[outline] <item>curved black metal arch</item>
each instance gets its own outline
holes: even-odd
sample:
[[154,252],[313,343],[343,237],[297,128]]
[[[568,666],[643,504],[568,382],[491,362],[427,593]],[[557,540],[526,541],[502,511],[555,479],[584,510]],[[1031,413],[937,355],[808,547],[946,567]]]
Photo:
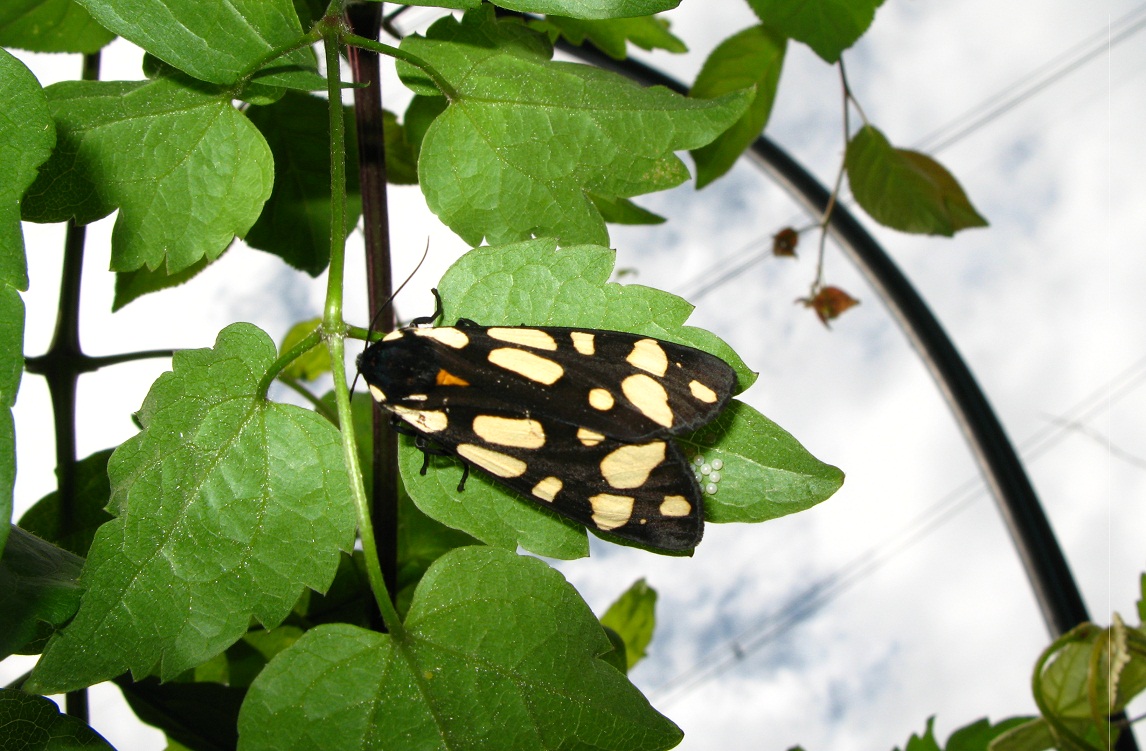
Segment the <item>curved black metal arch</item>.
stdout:
[[[835,240],[872,285],[927,365],[961,428],[998,505],[1024,567],[1050,633],[1056,637],[1089,618],[1082,596],[1032,485],[1015,450],[975,378],[935,316],[891,258],[845,207],[835,204],[828,227]],[[814,216],[823,216],[831,192],[768,138],[760,135],[749,149],[754,161]],[[560,50],[596,66],[611,70],[645,85],[660,85],[687,95],[687,87],[661,72],[632,59],[618,61],[587,45],[579,47],[559,43]]]

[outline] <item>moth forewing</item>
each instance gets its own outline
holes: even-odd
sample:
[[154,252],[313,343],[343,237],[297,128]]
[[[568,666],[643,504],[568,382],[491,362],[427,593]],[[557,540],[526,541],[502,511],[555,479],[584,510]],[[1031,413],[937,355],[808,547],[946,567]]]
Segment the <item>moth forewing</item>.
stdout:
[[594,529],[668,551],[694,548],[703,532],[702,494],[691,470],[670,436],[692,431],[713,419],[728,402],[737,381],[733,369],[716,356],[685,346],[624,332],[557,327],[483,327],[468,323],[451,327],[405,328],[365,348],[358,366],[376,399],[418,434],[524,496]]

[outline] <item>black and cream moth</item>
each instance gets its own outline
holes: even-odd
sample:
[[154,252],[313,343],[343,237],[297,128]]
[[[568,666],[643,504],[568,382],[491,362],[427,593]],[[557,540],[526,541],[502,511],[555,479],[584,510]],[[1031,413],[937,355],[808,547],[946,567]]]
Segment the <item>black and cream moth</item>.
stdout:
[[718,357],[687,346],[624,332],[558,327],[486,327],[465,320],[449,327],[415,325],[397,330],[367,347],[358,359],[359,369],[375,399],[441,452],[454,455],[522,495],[584,525],[655,548],[677,551],[694,549],[703,535],[703,498],[694,474],[671,437],[696,429],[714,419],[729,400],[737,380],[733,369]]

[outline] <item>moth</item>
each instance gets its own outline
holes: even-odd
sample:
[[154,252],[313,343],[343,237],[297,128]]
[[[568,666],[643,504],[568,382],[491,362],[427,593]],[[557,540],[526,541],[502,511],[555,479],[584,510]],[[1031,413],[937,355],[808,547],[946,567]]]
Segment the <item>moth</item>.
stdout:
[[397,418],[395,425],[416,436],[416,445],[428,454],[458,456],[466,465],[460,490],[471,465],[519,494],[593,529],[665,551],[692,550],[703,535],[703,496],[695,476],[672,437],[692,431],[713,420],[727,404],[737,381],[733,369],[721,359],[694,348],[640,335],[616,331],[542,326],[486,327],[465,319],[452,326],[433,326],[441,313],[440,301],[434,316],[418,319],[366,347],[358,359],[358,368],[375,400]]

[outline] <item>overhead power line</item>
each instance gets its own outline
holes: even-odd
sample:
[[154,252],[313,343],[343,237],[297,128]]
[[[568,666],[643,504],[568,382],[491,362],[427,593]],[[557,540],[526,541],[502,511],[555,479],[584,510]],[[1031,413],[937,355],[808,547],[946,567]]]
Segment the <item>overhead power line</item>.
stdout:
[[[696,687],[743,661],[746,657],[792,629],[829,603],[867,579],[874,572],[943,526],[985,493],[982,478],[971,477],[931,505],[910,523],[882,543],[871,547],[805,588],[777,610],[768,614],[717,647],[706,652],[691,667],[647,691],[651,701],[662,707],[680,698]],[[1142,358],[1074,405],[1064,417],[1048,424],[1028,437],[1020,446],[1025,462],[1030,462],[1042,456],[1073,432],[1073,426],[1087,422],[1146,383],[1146,358]]]

